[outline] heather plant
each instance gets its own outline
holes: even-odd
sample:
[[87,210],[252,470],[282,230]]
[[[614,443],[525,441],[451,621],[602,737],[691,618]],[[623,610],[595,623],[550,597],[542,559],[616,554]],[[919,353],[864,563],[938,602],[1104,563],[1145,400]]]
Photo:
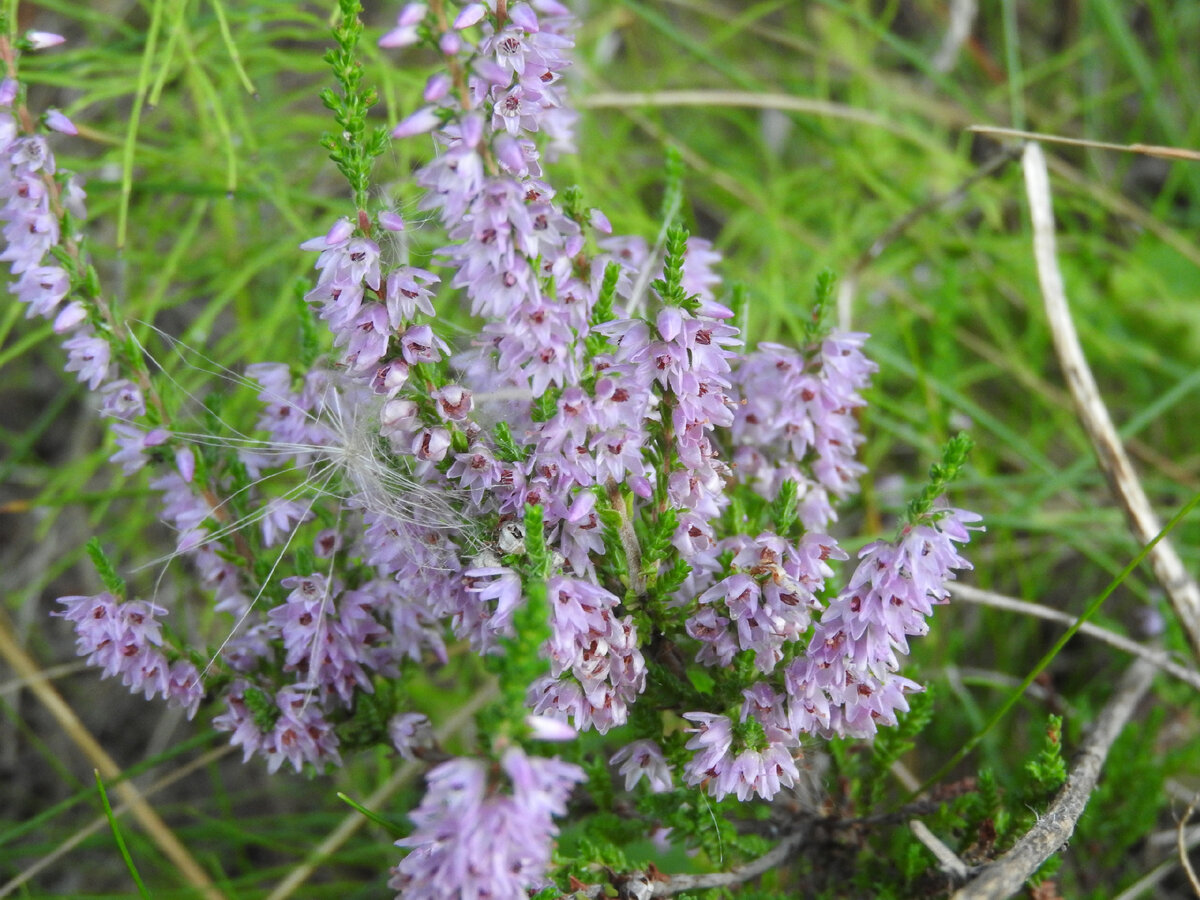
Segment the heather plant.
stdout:
[[[981,517],[949,502],[972,445],[965,433],[950,437],[895,524],[878,540],[855,540],[838,513],[887,469],[868,466],[860,422],[875,373],[869,336],[834,325],[835,277],[823,272],[792,342],[755,340],[744,330],[752,290],[722,284],[716,247],[688,231],[682,156],[667,152],[663,209],[650,239],[616,232],[608,217],[550,167],[575,152],[570,79],[577,23],[560,2],[406,3],[382,37],[364,32],[358,0],[339,0],[327,63],[334,85],[320,95],[330,120],[321,143],[341,177],[342,204],[294,252],[313,272],[290,305],[294,345],[233,372],[166,334],[125,319],[90,258],[83,185],[55,164],[55,150],[79,130],[61,111],[33,109],[21,78],[23,54],[54,51],[58,36],[35,32],[3,40],[4,250],[16,302],[59,334],[67,371],[90,391],[110,433],[108,461],[132,477],[146,469],[174,546],[152,569],[184,571],[195,581],[191,615],[150,580],[131,588],[98,539],[86,547],[104,591],[59,597],[55,614],[72,625],[78,654],[101,675],[213,726],[252,768],[322,779],[370,751],[417,764],[422,788],[404,809],[366,811],[396,842],[389,885],[400,897],[617,895],[642,897],[735,885],[770,872],[763,886],[787,890],[789,865],[835,896],[829,867],[792,858],[800,841],[825,841],[850,860],[852,835],[885,800],[884,780],[932,721],[932,702],[904,661],[967,562],[965,547],[982,531]],[[1020,789],[1004,801],[986,773],[929,811],[983,858],[1013,846],[1064,780],[1061,721],[1052,718]],[[854,891],[927,889],[930,863],[918,843],[903,838],[854,866]],[[375,45],[398,68],[420,59],[428,73],[417,104],[383,127],[363,61]],[[445,712],[431,687],[459,677],[476,691],[472,740],[449,743],[434,733]],[[220,389],[198,394],[168,369],[172,352],[219,375]],[[848,783],[833,806],[811,798],[820,762],[830,759]],[[653,859],[696,856],[706,876],[665,875]],[[383,184],[398,177],[407,202],[398,205]],[[414,164],[388,173],[393,152]]]

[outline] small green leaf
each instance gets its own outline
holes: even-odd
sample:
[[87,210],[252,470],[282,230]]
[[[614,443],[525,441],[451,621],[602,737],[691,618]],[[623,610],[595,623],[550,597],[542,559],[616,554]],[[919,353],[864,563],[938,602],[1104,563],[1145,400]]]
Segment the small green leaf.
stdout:
[[118,574],[105,554],[98,538],[93,538],[86,544],[86,550],[106,590],[122,601],[126,598],[126,584]]

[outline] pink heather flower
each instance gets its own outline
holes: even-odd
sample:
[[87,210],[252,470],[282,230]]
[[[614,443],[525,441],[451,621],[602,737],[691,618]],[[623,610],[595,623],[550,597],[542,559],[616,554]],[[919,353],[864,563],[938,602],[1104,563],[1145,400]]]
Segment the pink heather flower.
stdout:
[[101,390],[103,398],[102,411],[105,415],[125,420],[131,419],[143,415],[146,409],[141,391],[134,383],[125,379],[106,384]]
[[47,32],[31,30],[25,34],[25,39],[31,44],[31,49],[36,50],[47,49],[65,43],[66,38],[58,34]]
[[354,227],[347,217],[342,217],[334,223],[324,237],[324,247],[313,249],[323,249],[337,247],[341,246],[347,243],[353,235],[354,231]]
[[769,744],[763,751],[746,749],[719,773],[714,783],[709,782],[709,792],[718,800],[731,793],[735,793],[740,801],[745,801],[756,795],[769,801],[783,788],[793,786],[799,775],[792,754],[780,744]]
[[414,439],[410,450],[416,458],[423,461],[436,463],[444,459],[451,445],[450,433],[444,428],[423,429]]
[[57,109],[50,109],[45,114],[45,125],[52,130],[71,136],[78,136],[78,129],[68,117]]
[[174,454],[177,470],[185,482],[192,482],[195,474],[195,457],[190,448],[185,446],[177,449]]
[[68,361],[65,366],[66,371],[78,373],[78,380],[87,383],[90,390],[95,390],[110,377],[110,345],[106,339],[91,334],[81,333],[66,341],[63,346],[68,352]]
[[619,773],[625,776],[625,790],[631,790],[644,777],[648,782],[650,793],[661,793],[669,791],[673,788],[670,768],[666,761],[658,744],[650,740],[638,740],[627,745],[611,757],[610,764],[619,766]]
[[383,48],[400,48],[410,46],[416,43],[419,39],[418,27],[425,17],[427,9],[427,5],[423,3],[408,3],[401,10],[398,17],[396,27],[382,36],[377,44]]
[[450,421],[462,422],[468,418],[474,407],[472,395],[461,386],[456,384],[451,384],[431,392],[430,397],[434,402],[439,415]]
[[427,716],[417,713],[402,713],[394,716],[389,720],[388,731],[393,744],[403,759],[416,760],[418,752],[429,749],[436,745],[431,725]]
[[438,127],[443,123],[435,107],[429,106],[417,110],[401,121],[392,131],[392,138],[406,138],[426,133]]
[[404,220],[400,214],[389,210],[379,212],[377,219],[380,226],[385,230],[391,232],[399,232],[405,230],[406,226]]
[[434,334],[430,326],[426,325],[419,325],[408,329],[401,338],[401,351],[405,360],[410,364],[426,362],[432,363],[438,361],[443,353],[449,351],[448,345]]
[[590,210],[590,224],[598,231],[606,235],[611,235],[613,230],[610,222],[605,214],[600,209],[594,208]]
[[535,740],[550,742],[565,742],[573,740],[578,736],[576,730],[560,720],[545,716],[527,715],[524,720],[531,731],[531,737]]
[[933,605],[949,600],[947,582],[954,579],[954,570],[971,568],[954,544],[968,542],[977,514],[940,506],[929,513],[919,524],[906,526],[897,543],[878,541],[863,548],[858,566],[847,587],[826,607],[809,642],[806,656],[793,660],[785,674],[792,720],[796,730],[870,738],[880,724],[895,725],[897,713],[909,708],[904,695],[921,687],[897,674],[900,656],[908,654],[907,637],[926,634]]
[[439,72],[430,76],[426,83],[422,96],[426,103],[434,104],[441,100],[449,94],[453,86],[452,79],[445,73]]
[[311,503],[306,504],[299,501],[275,498],[268,502],[260,520],[261,533],[264,546],[272,546],[281,541],[289,539],[293,533],[296,525],[311,520],[314,516]]
[[281,689],[274,698],[281,713],[272,731],[262,736],[259,752],[267,758],[269,774],[276,772],[285,761],[290,763],[296,772],[300,772],[306,762],[321,770],[328,761],[341,766],[341,759],[337,751],[338,739],[332,728],[324,718],[319,701],[299,686],[291,686]]
[[524,601],[520,577],[514,570],[506,567],[482,566],[469,569],[463,573],[465,602],[451,619],[456,635],[468,637],[476,652],[494,652],[499,637],[512,637],[512,618],[516,608]]
[[501,761],[506,783],[500,790],[488,784],[488,771],[482,760],[454,759],[435,767],[427,777],[428,789],[421,803],[409,816],[416,827],[410,836],[395,842],[410,851],[395,869],[389,884],[408,900],[417,898],[468,897],[521,898],[542,884],[551,859],[552,843],[558,829],[552,819],[566,814],[566,802],[574,785],[586,779],[582,768],[559,760],[528,756],[517,747],[507,749]]
[[459,12],[454,21],[452,27],[457,30],[461,30],[472,26],[478,23],[485,15],[487,10],[484,3],[470,3]]
[[124,475],[131,475],[141,469],[148,461],[145,451],[153,447],[161,445],[169,439],[170,433],[160,427],[147,432],[136,426],[117,422],[111,425],[110,430],[114,434],[119,450],[109,457],[109,461],[121,465]]
[[87,309],[80,301],[72,301],[59,312],[53,324],[53,329],[56,334],[63,334],[72,330],[87,319]]
[[103,667],[103,678],[118,676],[132,692],[141,692],[148,699],[160,694],[172,705],[182,707],[193,717],[203,694],[198,672],[192,663],[180,662],[170,666],[161,650],[163,632],[155,617],[166,611],[159,607],[138,601],[121,602],[109,592],[93,596],[71,596],[59,598],[58,602],[66,607],[59,615],[75,624],[77,654],[87,657],[87,663]]
[[698,712],[684,714],[684,718],[695,723],[697,727],[689,730],[694,734],[685,747],[696,752],[684,769],[685,782],[693,786],[704,785],[711,796],[719,800],[733,792],[743,802],[756,794],[769,801],[783,787],[791,787],[799,776],[792,755],[781,743],[770,743],[761,751],[748,748],[736,753],[732,747],[732,727],[727,717]]
[[66,271],[57,266],[38,265],[24,270],[17,282],[9,288],[18,300],[27,304],[26,317],[39,316],[48,317],[54,313],[59,303],[65,298],[70,286],[70,279]]

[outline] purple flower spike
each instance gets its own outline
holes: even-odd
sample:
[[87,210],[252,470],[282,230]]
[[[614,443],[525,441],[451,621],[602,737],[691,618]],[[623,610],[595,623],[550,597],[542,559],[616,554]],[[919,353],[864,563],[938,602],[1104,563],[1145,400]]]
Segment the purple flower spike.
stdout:
[[553,840],[558,831],[553,819],[566,813],[566,802],[574,785],[586,779],[582,768],[559,760],[528,756],[514,746],[505,752],[501,764],[511,789],[498,791],[489,788],[487,767],[479,760],[453,759],[434,768],[427,777],[428,789],[420,805],[409,816],[416,826],[413,833],[395,843],[410,850],[396,868],[389,884],[406,898],[477,897],[522,898],[541,885],[551,860]]

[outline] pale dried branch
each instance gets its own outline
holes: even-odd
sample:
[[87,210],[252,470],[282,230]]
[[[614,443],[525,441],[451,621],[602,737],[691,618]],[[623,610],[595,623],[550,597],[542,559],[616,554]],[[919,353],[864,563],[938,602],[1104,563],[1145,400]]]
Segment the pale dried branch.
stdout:
[[1045,813],[1011,850],[995,861],[980,868],[979,875],[954,894],[953,900],[994,900],[1015,894],[1046,860],[1068,842],[1095,786],[1110,748],[1152,683],[1156,668],[1148,662],[1138,658],[1122,676],[1113,695],[1097,717],[1090,735],[1078,754],[1067,781]]
[[[1200,673],[1173,661],[1166,651],[1146,646],[1131,639],[1086,621],[1081,625],[1079,632],[1149,662],[1176,678],[1200,690]],[[949,585],[955,599],[975,604],[1022,614],[1071,626],[1077,622],[1077,617],[1043,605],[1021,600],[959,583]]]
[[[1179,864],[1178,852],[1173,852],[1171,857],[1161,862],[1112,900],[1135,900],[1142,897],[1174,871]],[[1151,848],[1167,845],[1177,845],[1178,833],[1173,830],[1169,833],[1164,832],[1151,835],[1147,843]],[[1200,825],[1186,830],[1185,844],[1189,852],[1200,843]]]
[[[619,897],[634,900],[648,900],[653,897],[670,897],[682,892],[734,886],[746,882],[784,864],[810,836],[811,824],[804,826],[782,838],[770,851],[744,865],[726,872],[666,875],[652,865],[646,870],[621,873],[609,872],[610,884],[616,888]],[[583,884],[573,881],[572,897],[584,897],[590,900],[601,900],[608,896],[608,883]]]
[[1189,805],[1182,816],[1177,829],[1177,850],[1180,864],[1186,875],[1189,883],[1197,897],[1200,897],[1200,882],[1190,860],[1188,842],[1186,836],[1186,825],[1195,809],[1194,805]]
[[648,92],[603,91],[580,97],[576,105],[582,108],[616,108],[624,110],[637,107],[656,108],[676,107],[735,108],[769,109],[843,120],[884,130],[924,148],[944,151],[929,135],[917,129],[891,120],[871,110],[831,101],[775,93],[716,89],[712,90],[675,90]]
[[968,40],[978,13],[977,0],[951,0],[948,27],[941,44],[931,62],[935,71],[945,73],[953,69],[963,44]]
[[915,819],[909,822],[910,829],[918,840],[933,854],[937,861],[940,869],[957,883],[962,883],[970,876],[970,868],[920,820]]
[[[1137,540],[1146,546],[1159,537],[1162,527],[1123,448],[1083,353],[1070,314],[1061,273],[1058,266],[1053,211],[1045,157],[1039,144],[1031,142],[1025,146],[1023,163],[1034,234],[1034,253],[1043,297],[1057,355],[1080,418],[1091,442],[1099,463],[1127,517]],[[1148,557],[1157,579],[1165,590],[1195,653],[1200,657],[1200,589],[1184,567],[1182,561],[1167,538],[1163,537],[1151,548]]]
[[972,125],[966,130],[995,137],[1004,137],[1048,143],[1054,143],[1092,149],[1099,149],[1140,154],[1161,158],[1191,161],[1200,161],[1200,151],[1166,146],[1137,143],[1131,144],[1123,144],[1091,140],[1002,127],[982,125]]

